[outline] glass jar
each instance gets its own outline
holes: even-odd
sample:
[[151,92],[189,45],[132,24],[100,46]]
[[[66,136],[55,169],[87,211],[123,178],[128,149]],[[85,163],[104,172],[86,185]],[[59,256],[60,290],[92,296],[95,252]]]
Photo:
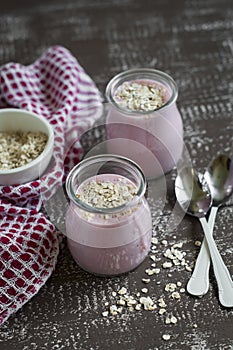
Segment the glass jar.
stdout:
[[[98,155],[84,160],[74,167],[67,177],[66,186],[67,193],[70,199],[70,204],[66,216],[66,230],[68,245],[70,251],[73,257],[80,267],[89,272],[99,275],[118,275],[135,269],[145,258],[150,248],[152,232],[152,223],[150,210],[144,195],[146,190],[146,182],[145,177],[138,165],[126,158],[112,155]],[[132,199],[122,205],[111,208],[102,208],[94,207],[81,200],[77,196],[78,191],[82,192],[83,184],[87,183],[90,179],[98,181],[100,178],[105,180],[110,178],[115,181],[122,178],[127,183],[134,184],[136,192]]]
[[[115,76],[108,84],[106,90],[106,96],[109,103],[109,107],[106,121],[107,127],[107,143],[108,153],[118,154],[129,158],[139,164],[147,178],[156,178],[170,171],[176,165],[182,154],[183,146],[183,125],[181,116],[176,104],[178,93],[177,86],[174,80],[167,74],[158,70],[141,68],[125,71]],[[166,98],[162,106],[151,110],[130,110],[119,105],[116,101],[115,95],[117,90],[124,82],[139,82],[152,83],[153,82],[165,91]]]

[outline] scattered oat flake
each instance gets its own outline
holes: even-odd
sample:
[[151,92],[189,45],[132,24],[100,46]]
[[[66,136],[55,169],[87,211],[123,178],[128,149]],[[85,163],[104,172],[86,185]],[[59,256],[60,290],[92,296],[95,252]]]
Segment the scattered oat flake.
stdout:
[[123,309],[122,307],[118,307],[117,310],[118,313],[122,313]]
[[195,245],[199,247],[201,246],[201,242],[197,240],[196,242],[195,240]]
[[150,281],[150,278],[143,278],[142,281],[143,282],[147,284],[150,283],[151,279]]
[[163,334],[162,337],[162,339],[168,341],[166,340],[170,340],[171,336],[168,334]]
[[154,255],[150,255],[150,259],[155,262],[156,260],[156,256]]
[[135,307],[135,310],[139,311],[140,309],[141,311],[141,304],[137,304]]
[[166,312],[166,309],[165,308],[161,308],[159,311],[159,314],[162,315]]
[[147,288],[143,288],[142,287],[141,292],[145,294],[148,293],[148,289]]
[[172,267],[172,263],[170,262],[164,262],[162,266],[164,269],[171,268]]
[[124,287],[122,287],[118,292],[119,295],[125,295],[127,293],[127,289]]
[[168,250],[167,248],[164,254],[163,253],[164,257],[166,257],[170,259],[175,259],[175,256],[171,253],[171,249],[168,248]]
[[117,305],[125,306],[126,303],[124,299],[121,299],[117,300]]
[[153,301],[149,296],[145,297],[141,297],[140,299],[140,302],[143,306],[145,310],[149,310],[151,311],[156,309],[156,306]]
[[167,240],[162,240],[162,242],[161,243],[166,246],[168,244]]
[[167,306],[163,298],[159,298],[161,299],[158,299],[159,306],[162,308],[165,308]]
[[111,315],[117,315],[118,311],[118,309],[116,305],[111,305],[109,309]]
[[185,269],[190,272],[192,271],[192,268],[188,266],[185,266]]
[[127,301],[127,306],[129,306],[129,307],[134,305],[138,303],[137,302],[135,299],[131,299]]
[[176,284],[172,283],[168,283],[167,285],[166,283],[165,290],[165,291],[174,292],[176,289]]
[[158,239],[154,237],[153,236],[151,240],[152,244],[157,244],[158,243]]
[[180,242],[173,245],[174,250],[176,248],[182,248],[183,244],[184,243]]
[[105,311],[101,313],[103,314],[102,315],[103,317],[107,317],[109,315],[109,311]]
[[176,324],[178,320],[177,319],[176,317],[172,315],[170,319],[170,320],[172,324]]
[[156,274],[158,274],[160,270],[155,268],[149,269],[151,268],[145,270],[146,274],[150,276]]
[[173,299],[180,299],[180,294],[177,292],[173,292],[171,295]]

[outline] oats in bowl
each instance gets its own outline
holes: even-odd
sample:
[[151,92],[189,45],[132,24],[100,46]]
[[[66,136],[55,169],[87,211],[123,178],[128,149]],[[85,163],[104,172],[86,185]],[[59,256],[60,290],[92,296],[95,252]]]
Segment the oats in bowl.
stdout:
[[39,156],[43,151],[48,140],[48,136],[42,132],[35,132],[9,131],[4,132],[0,132],[0,169],[12,169],[20,167],[27,164]]

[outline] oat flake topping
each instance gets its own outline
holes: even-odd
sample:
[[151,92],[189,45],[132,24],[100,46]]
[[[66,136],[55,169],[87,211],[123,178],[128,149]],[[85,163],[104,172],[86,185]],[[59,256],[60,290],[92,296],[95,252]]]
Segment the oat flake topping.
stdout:
[[143,81],[137,80],[139,81],[124,82],[116,91],[114,96],[115,102],[121,107],[133,111],[151,111],[161,107],[165,103],[164,98],[166,91],[163,87],[157,84],[152,81]]
[[98,208],[112,208],[120,206],[128,202],[133,199],[133,198],[137,193],[137,189],[135,185],[127,182],[125,178],[119,178],[118,182],[114,182],[109,180],[104,181],[100,180],[91,180],[86,183],[84,183],[80,191],[76,195],[81,201],[91,206]]

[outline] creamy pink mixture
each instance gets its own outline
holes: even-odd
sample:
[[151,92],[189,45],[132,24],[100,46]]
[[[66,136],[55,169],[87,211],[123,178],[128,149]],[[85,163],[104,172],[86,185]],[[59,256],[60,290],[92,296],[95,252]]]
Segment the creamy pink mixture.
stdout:
[[[100,213],[92,213],[83,210],[72,203],[68,210],[66,218],[66,228],[67,232],[68,246],[76,262],[85,270],[100,275],[117,275],[131,270],[137,267],[144,259],[149,251],[152,232],[152,226],[150,210],[144,197],[132,207],[128,206],[122,210],[115,213],[107,213],[105,209],[104,214]],[[111,174],[102,174],[91,178],[85,181],[77,190],[77,196],[83,200],[87,182],[98,183],[120,184],[119,189],[122,183],[127,187],[133,191],[135,190],[133,183],[122,176]],[[85,202],[86,204],[90,205],[91,194]],[[98,202],[101,197],[98,193]]]
[[[183,148],[183,123],[175,102],[165,105],[171,97],[171,91],[160,83],[149,80],[136,81],[144,84],[140,95],[140,89],[135,89],[134,93],[125,91],[124,85],[126,82],[119,86],[114,95],[114,99],[121,109],[117,109],[110,104],[107,119],[107,152],[127,157],[139,164],[147,177],[148,178],[154,178],[160,176],[169,171],[175,166],[181,156]],[[150,99],[150,92],[144,90],[145,85],[149,86],[156,85],[153,89],[158,91]],[[156,111],[155,103],[159,104]]]

